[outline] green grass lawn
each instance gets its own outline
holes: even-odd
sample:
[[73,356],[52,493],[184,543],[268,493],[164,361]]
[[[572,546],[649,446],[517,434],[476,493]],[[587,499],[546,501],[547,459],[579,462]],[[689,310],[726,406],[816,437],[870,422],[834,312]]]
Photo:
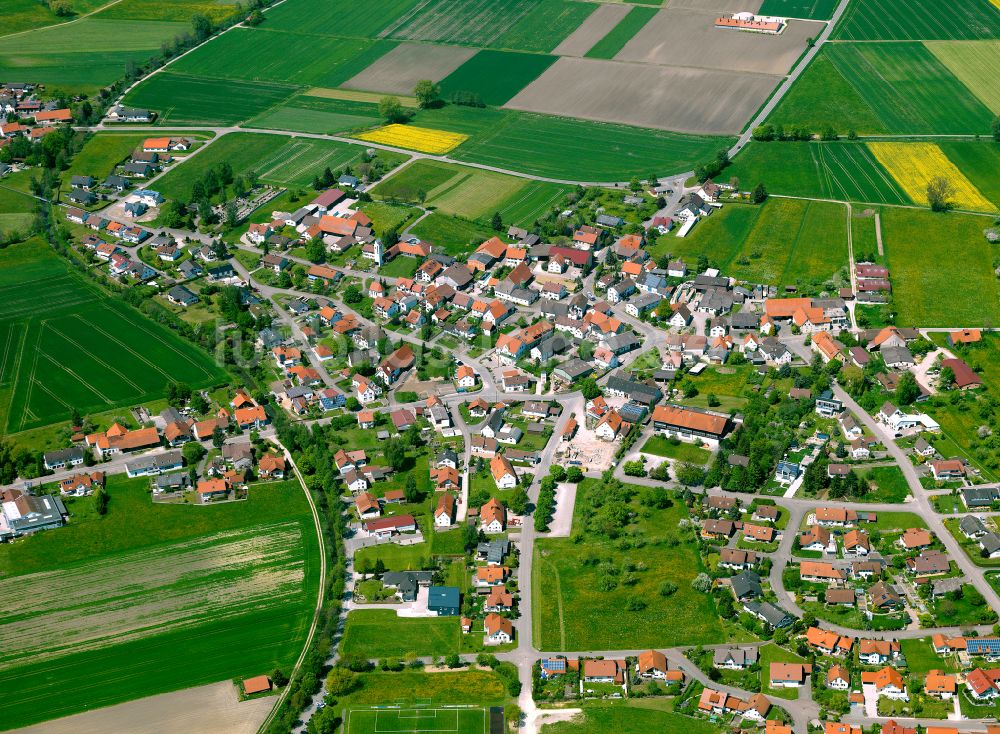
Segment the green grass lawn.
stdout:
[[542,734],[605,734],[612,731],[629,732],[655,731],[660,732],[686,732],[690,734],[710,734],[719,730],[716,724],[675,713],[671,709],[671,701],[653,698],[618,702],[598,701],[585,703],[582,712],[569,721],[548,724],[542,727]]
[[460,652],[462,635],[459,617],[405,618],[398,617],[394,610],[354,610],[349,613],[341,647],[342,655],[361,655],[366,658],[401,657],[409,652],[419,656],[441,656]]
[[483,706],[500,705],[508,698],[502,678],[490,670],[473,670],[429,673],[416,670],[406,670],[398,672],[383,672],[377,670],[357,675],[358,687],[346,696],[340,699],[346,707],[365,706],[403,702],[414,702],[430,700],[435,704],[446,705],[466,704]]
[[[591,534],[584,533],[585,541],[578,543],[571,539],[541,539],[536,543],[533,581],[535,598],[548,600],[534,607],[533,636],[536,647],[546,650],[622,649],[688,644],[705,644],[724,641],[724,634],[711,597],[695,592],[689,584],[702,568],[697,550],[690,539],[678,537],[677,524],[687,515],[684,506],[676,505],[638,519],[634,529],[649,542],[640,550],[621,550],[616,542]],[[619,584],[609,591],[601,591],[599,583],[609,572],[599,562],[612,563],[617,568],[627,561],[645,563],[648,570],[636,570],[634,585]],[[574,513],[574,528],[582,528],[593,510],[587,496],[597,485],[591,479],[579,486]],[[663,597],[658,592],[664,580],[674,581],[678,588],[671,596]],[[647,606],[631,611],[625,607],[634,599],[642,600]],[[674,545],[662,541],[669,535],[681,541]],[[612,616],[617,621],[612,626],[605,622]]]
[[937,669],[945,672],[957,670],[957,665],[954,657],[942,657],[935,652],[929,638],[907,639],[900,640],[901,651],[906,659],[908,672],[923,677],[928,671]]
[[768,644],[759,648],[759,662],[761,673],[761,691],[767,695],[771,695],[790,700],[795,700],[798,696],[798,689],[780,687],[774,688],[769,685],[771,663],[804,663],[806,660],[789,651],[772,644]]
[[422,220],[413,227],[412,231],[414,235],[435,245],[442,248],[446,253],[454,256],[473,251],[481,243],[495,234],[492,229],[479,223],[434,212]]
[[[892,278],[894,306],[898,314],[897,323],[901,326],[918,326],[981,327],[985,322],[994,323],[1000,322],[1000,287],[993,271],[993,251],[981,232],[991,223],[989,218],[952,213],[938,214],[926,211],[887,208],[882,214],[882,230]],[[927,293],[949,293],[948,298],[928,298]],[[952,288],[956,278],[961,278],[963,288]]]
[[674,443],[662,436],[651,436],[641,448],[642,452],[686,462],[690,462],[703,465],[708,462],[712,455],[710,451],[693,444],[682,442]]
[[860,498],[863,501],[882,503],[902,503],[910,493],[907,481],[900,468],[896,466],[888,466],[886,467],[877,467],[864,471],[859,471],[860,476],[875,485],[872,491]]
[[[311,514],[299,484],[293,481],[252,487],[249,500],[207,507],[151,504],[147,478],[129,480],[115,476],[108,480],[109,512],[100,518],[93,509],[93,497],[74,500],[69,525],[0,549],[1,588],[7,613],[0,625],[5,644],[0,659],[1,673],[19,681],[19,698],[6,703],[4,724],[13,727],[159,693],[282,668],[290,672],[312,619],[318,581],[318,548]],[[68,676],[81,683],[52,697],[52,683]]]
[[126,134],[108,133],[100,133],[92,136],[75,156],[69,168],[64,175],[66,182],[72,175],[90,175],[100,181],[112,173],[116,165],[126,159],[135,148],[148,136],[141,133]]
[[200,350],[89,283],[41,241],[33,239],[0,252],[0,284],[5,296],[5,309],[0,318],[0,343],[4,344],[0,373],[0,422],[8,434],[68,419],[72,408],[94,413],[159,398],[168,382],[183,381],[194,387],[208,387],[225,380],[226,373]]

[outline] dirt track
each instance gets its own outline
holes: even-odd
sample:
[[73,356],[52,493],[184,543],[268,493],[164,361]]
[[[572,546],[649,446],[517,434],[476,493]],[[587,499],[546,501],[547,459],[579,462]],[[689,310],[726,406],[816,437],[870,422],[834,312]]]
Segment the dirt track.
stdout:
[[681,9],[671,7],[658,13],[624,46],[614,59],[648,64],[671,65],[781,75],[786,73],[806,48],[806,39],[817,32],[816,25],[792,20],[780,36],[715,28],[714,21],[720,13],[714,11]]
[[775,76],[690,68],[657,66],[565,57],[560,59],[504,106],[514,109],[684,132],[716,134],[739,134],[747,121],[765,100],[781,79]]
[[13,734],[107,734],[111,732],[127,732],[131,734],[253,734],[271,709],[274,699],[267,697],[239,703],[232,683],[227,681],[146,698],[79,714],[16,730]]
[[418,81],[427,79],[437,82],[450,74],[476,53],[475,49],[452,46],[439,46],[405,43],[396,47],[346,82],[342,87],[358,90],[410,95]]
[[553,54],[563,56],[583,56],[587,52],[625,17],[631,9],[629,5],[622,3],[613,5],[609,4],[602,4],[572,33],[567,37],[554,49]]

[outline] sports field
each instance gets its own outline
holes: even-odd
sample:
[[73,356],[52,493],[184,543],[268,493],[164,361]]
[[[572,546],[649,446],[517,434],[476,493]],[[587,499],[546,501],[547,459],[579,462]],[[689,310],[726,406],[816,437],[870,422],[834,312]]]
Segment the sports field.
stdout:
[[429,707],[400,708],[388,707],[351,709],[348,713],[345,728],[346,734],[378,734],[394,732],[468,734],[488,734],[490,730],[489,725],[489,715],[486,709],[478,707]]
[[[278,667],[290,672],[311,623],[316,598],[319,566],[316,534],[308,504],[297,481],[254,486],[247,501],[204,507],[151,504],[147,479],[113,476],[108,481],[109,511],[103,518],[93,510],[93,497],[71,501],[71,525],[0,548],[0,590],[5,600],[5,615],[0,621],[0,676],[18,682],[18,696],[5,699],[4,728],[10,728],[167,691],[269,672]],[[55,681],[75,681],[52,695]]]
[[889,208],[882,211],[882,230],[893,286],[893,305],[898,314],[896,321],[899,326],[940,327],[981,327],[986,323],[1000,323],[1000,286],[995,275],[992,247],[983,236],[983,230],[992,220],[986,217],[953,213],[943,215],[925,211]]
[[570,188],[565,186],[534,181],[488,171],[428,160],[419,160],[375,188],[372,193],[376,196],[413,202],[421,201],[440,212],[470,219],[489,219],[494,212],[500,212],[504,222],[521,225],[529,225],[550,210]]
[[1000,10],[988,0],[968,0],[958,3],[949,3],[946,8],[937,0],[910,0],[906,3],[905,12],[900,12],[900,6],[893,0],[852,0],[834,32],[834,38],[841,40],[946,40],[995,38],[1000,36]]
[[37,239],[0,251],[0,292],[5,306],[0,317],[0,423],[7,434],[67,419],[73,407],[85,414],[133,404],[162,396],[168,382],[185,382],[193,387],[208,387],[224,380],[226,374],[208,356],[130,308],[98,291]]
[[657,256],[668,253],[694,264],[699,254],[706,254],[713,265],[751,282],[804,287],[813,284],[822,284],[848,265],[846,209],[840,204],[771,198],[761,207],[727,207],[701,222],[683,239],[671,233],[660,237],[654,250]]

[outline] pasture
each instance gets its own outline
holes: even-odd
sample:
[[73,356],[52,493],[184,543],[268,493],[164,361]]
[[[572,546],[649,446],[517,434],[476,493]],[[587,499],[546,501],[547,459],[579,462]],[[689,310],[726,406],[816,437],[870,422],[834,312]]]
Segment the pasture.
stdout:
[[841,40],[963,40],[995,38],[1000,34],[1000,10],[988,0],[970,0],[948,6],[948,12],[942,12],[942,5],[936,0],[913,0],[906,5],[906,12],[899,12],[899,6],[892,0],[852,0],[834,32],[834,38]]
[[[290,671],[311,622],[318,581],[318,546],[309,508],[297,481],[253,486],[248,501],[202,508],[151,504],[147,479],[112,476],[108,481],[109,511],[103,518],[93,510],[93,497],[72,500],[70,525],[0,549],[0,566],[7,575],[0,582],[6,603],[0,631],[6,643],[0,655],[0,672],[19,681],[19,697],[5,702],[5,727],[15,727],[167,691],[270,671],[277,667]],[[78,681],[53,697],[51,685],[56,679]]]
[[655,7],[637,6],[630,9],[626,16],[584,54],[588,57],[609,59],[614,58],[631,39],[659,12]]
[[609,4],[600,4],[597,9],[553,50],[554,55],[565,56],[584,56],[598,42],[617,26],[630,12],[631,8],[626,4]]
[[190,30],[190,24],[158,21],[105,20],[93,15],[72,24],[39,29],[13,36],[0,37],[0,79],[26,79],[47,85],[49,94],[56,90],[91,93],[123,76],[127,61],[141,62],[160,49],[162,43]]
[[443,99],[451,99],[456,92],[472,92],[479,95],[483,102],[489,105],[499,106],[504,104],[546,70],[556,60],[556,56],[488,50],[481,50],[441,81],[441,94]]
[[993,251],[981,232],[992,221],[986,217],[954,213],[938,214],[927,211],[896,209],[887,209],[882,212],[882,229],[893,286],[893,304],[897,313],[896,323],[901,326],[940,327],[980,327],[985,323],[1000,323],[1000,287],[993,271]]
[[405,40],[438,42],[482,47],[541,52],[549,52],[584,21],[597,8],[594,4],[570,0],[427,0],[416,5],[382,30],[381,36]]
[[225,372],[206,354],[85,281],[39,240],[31,240],[0,252],[0,290],[5,306],[0,322],[0,423],[8,434],[68,419],[74,407],[84,414],[125,406],[161,397],[168,382],[185,382],[193,387],[208,387],[225,380]]
[[757,12],[762,15],[769,15],[781,17],[799,18],[819,20],[826,20],[830,18],[837,5],[836,0],[765,0]]
[[[725,637],[711,597],[695,592],[689,584],[703,568],[694,540],[678,530],[678,523],[688,515],[681,503],[636,519],[635,530],[648,541],[640,557],[646,568],[635,568],[636,556],[606,536],[587,532],[582,544],[570,539],[541,538],[536,542],[533,577],[533,595],[548,602],[534,606],[532,624],[534,646],[545,651],[627,649],[723,642]],[[587,479],[578,486],[573,527],[589,526],[593,508],[587,494],[597,491],[598,482]],[[658,591],[666,579],[676,584],[677,590],[665,596]],[[610,617],[617,621],[613,626],[605,623]],[[621,584],[625,574],[635,577]],[[665,542],[671,536],[677,543]]]
[[952,42],[929,42],[924,44],[938,60],[943,64],[982,102],[994,113],[1000,114],[1000,86],[995,83],[995,70],[1000,67],[1000,41],[994,40],[984,41]]
[[489,717],[485,708],[473,707],[458,707],[440,708],[430,707],[408,708],[404,707],[353,709],[348,712],[345,727],[345,734],[382,734],[392,732],[431,733],[450,732],[454,734],[483,734],[489,730]]
[[958,208],[979,211],[996,211],[996,207],[981,194],[976,188],[944,154],[938,146],[932,143],[919,143],[868,142],[868,147],[883,166],[896,180],[912,200],[927,206],[927,186],[935,177],[943,176],[951,183],[955,190],[953,201]]
[[570,189],[565,186],[529,180],[485,170],[427,160],[419,160],[372,190],[373,196],[413,202],[423,200],[423,204],[445,214],[456,215],[465,219],[480,219],[485,224],[494,212],[500,212],[505,223],[527,226],[551,210]]
[[418,81],[427,79],[437,82],[449,75],[475,55],[475,51],[467,48],[407,43],[397,46],[342,84],[349,89],[411,95]]
[[725,135],[739,133],[755,110],[763,103],[780,80],[775,76],[708,69],[631,63],[609,60],[563,57],[506,104],[511,109],[683,132]]
[[767,143],[753,142],[738,155],[725,174],[739,178],[742,188],[748,189],[763,181],[770,193],[852,201],[897,204],[911,204],[911,200],[865,145],[851,142],[779,142]]
[[297,88],[279,83],[212,79],[165,72],[161,72],[151,76],[125,96],[125,104],[156,110],[159,114],[158,123],[231,125],[242,122],[277,105],[291,96]]
[[701,222],[683,239],[671,234],[660,236],[655,248],[655,254],[670,253],[692,263],[703,252],[713,265],[751,282],[779,285],[796,285],[801,289],[811,284],[822,285],[848,264],[846,211],[842,204],[771,198],[761,207],[730,206]]
[[170,68],[172,72],[202,77],[211,77],[301,85],[334,85],[340,81],[339,70],[367,52],[376,42],[363,39],[345,39],[255,28],[235,28],[179,59]]

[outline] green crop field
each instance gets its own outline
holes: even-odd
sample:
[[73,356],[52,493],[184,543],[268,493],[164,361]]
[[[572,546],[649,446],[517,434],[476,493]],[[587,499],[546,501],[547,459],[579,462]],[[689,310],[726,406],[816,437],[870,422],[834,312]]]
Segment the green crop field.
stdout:
[[[633,649],[662,646],[708,644],[724,641],[725,637],[711,597],[693,591],[691,581],[703,568],[694,540],[678,531],[678,523],[688,515],[682,503],[663,509],[641,514],[631,528],[647,541],[639,557],[606,536],[585,532],[583,543],[570,539],[538,539],[535,548],[535,563],[532,580],[534,598],[546,600],[544,604],[535,605],[532,618],[533,644],[543,650],[584,650]],[[588,527],[593,514],[604,512],[592,506],[588,493],[599,491],[596,481],[587,479],[579,485],[574,513],[574,527]],[[666,597],[658,592],[666,579],[676,584],[677,590]],[[622,570],[628,563],[642,560],[646,569]],[[617,583],[602,586],[601,581],[611,578]],[[636,509],[638,501],[633,499],[629,509]],[[634,577],[621,584],[626,573]],[[669,535],[678,543],[664,542]],[[613,617],[615,624],[606,624]]]
[[986,133],[993,116],[989,109],[943,64],[922,43],[835,43],[826,46],[770,117],[769,122],[821,131],[831,125],[843,134],[852,129],[859,133],[954,134]]
[[837,5],[837,0],[765,0],[758,11],[759,14],[783,17],[800,18],[820,20],[830,19]]
[[762,207],[729,206],[699,224],[683,239],[672,234],[663,235],[658,241],[655,250],[658,255],[668,252],[693,263],[703,252],[713,264],[741,279],[761,283],[804,286],[810,283],[823,283],[847,265],[847,221],[844,206],[832,203],[770,198]]
[[1000,114],[1000,85],[995,84],[995,70],[1000,67],[1000,41],[994,40],[964,42],[927,42],[926,47],[994,113]]
[[864,144],[848,142],[779,142],[767,143],[753,142],[740,153],[725,174],[739,178],[742,187],[748,189],[763,181],[770,193],[853,201],[896,204],[908,204],[912,202]]
[[649,20],[659,12],[659,8],[643,6],[637,6],[630,9],[627,15],[610,31],[592,47],[584,56],[591,58],[612,59],[618,53],[633,36],[641,30]]
[[429,0],[419,4],[384,28],[382,34],[403,40],[439,42],[526,51],[549,52],[582,23],[595,8],[594,4],[572,0]]
[[[292,103],[275,108],[248,122],[248,126],[258,128],[322,134],[338,134],[346,132],[357,131],[377,125],[381,120],[372,114],[355,115],[339,112],[329,112],[322,109],[322,105],[310,104],[306,106],[299,106],[301,101],[309,98],[299,97]],[[325,100],[316,100],[321,103]]]
[[[35,0],[5,0],[3,8],[4,29],[2,35],[20,33],[34,29],[65,22],[74,18],[59,17],[45,5]],[[106,4],[110,0],[72,0],[69,5],[75,17],[95,10]]]
[[444,214],[449,214],[468,219],[488,220],[494,212],[500,212],[504,222],[519,225],[530,224],[551,209],[569,189],[565,186],[533,181],[490,171],[430,160],[419,160],[373,189],[373,196],[412,202],[421,202]]
[[[93,497],[72,500],[70,525],[0,548],[1,590],[5,600],[5,614],[0,623],[0,672],[18,683],[19,696],[5,702],[4,727],[12,728],[163,692],[281,669],[290,672],[312,620],[319,576],[318,545],[309,507],[297,481],[251,487],[249,500],[210,507],[151,504],[147,479],[112,476],[108,481],[109,511],[103,518],[93,510]],[[52,695],[53,681],[77,681]]]
[[937,144],[941,150],[953,164],[958,167],[961,171],[985,197],[1000,207],[1000,147],[991,141],[943,141]]
[[221,21],[233,14],[237,4],[236,0],[157,0],[153,2],[146,0],[121,0],[98,14],[100,18],[119,18],[123,19],[173,21],[189,23],[193,15],[202,14],[215,21]]
[[936,0],[911,0],[906,4],[904,13],[894,0],[852,0],[834,33],[834,37],[840,40],[962,40],[994,38],[1000,35],[1000,9],[991,4],[990,0],[967,0],[963,2],[950,4],[945,8]]
[[942,215],[920,210],[887,209],[882,211],[882,229],[893,285],[893,304],[898,314],[896,323],[901,326],[981,327],[985,322],[1000,323],[1000,287],[993,271],[993,252],[982,231],[991,222],[990,218],[952,213]]
[[367,658],[395,657],[400,658],[411,652],[418,656],[441,656],[460,652],[462,636],[459,617],[402,618],[397,616],[393,609],[380,610],[353,610],[348,615],[340,650],[343,655],[357,654]]
[[[272,30],[236,28],[203,45],[171,66],[171,72],[211,78],[218,77],[245,80],[316,86],[334,86],[342,80],[338,73],[339,66],[352,62],[375,43],[364,39],[345,39]],[[224,83],[219,82],[220,90],[225,88]]]
[[73,407],[84,413],[105,410],[161,397],[168,382],[185,382],[194,387],[207,387],[225,379],[225,373],[202,352],[130,308],[98,291],[40,241],[32,240],[0,252],[0,291],[5,305],[0,320],[0,422],[7,434],[67,419]]
[[308,34],[347,37],[374,38],[387,26],[416,5],[419,0],[381,0],[371,3],[358,3],[353,0],[328,0],[318,3],[313,0],[289,0],[267,11],[266,28],[298,32],[308,28]]
[[164,72],[151,76],[126,95],[125,104],[151,109],[159,113],[158,123],[199,124],[235,124],[262,113],[290,97],[297,88],[279,83],[211,79]]
[[[225,135],[210,143],[208,149],[173,169],[157,182],[158,190],[168,198],[188,200],[193,182],[206,171],[226,161],[231,165],[235,174],[255,172],[262,181],[289,186],[303,186],[308,184],[327,167],[333,170],[359,160],[365,152],[363,146],[329,140],[293,138],[280,135],[238,132]],[[398,163],[406,159],[404,155],[380,151],[380,158],[391,163]]]
[[162,43],[190,30],[190,23],[133,20],[103,19],[93,16],[72,24],[40,29],[8,37],[0,37],[0,79],[16,78],[46,84],[50,93],[56,89],[91,92],[124,76],[126,62],[131,61],[141,62],[160,49]]
[[482,50],[440,82],[443,99],[449,99],[457,92],[475,92],[486,104],[499,106],[504,104],[540,75],[557,59],[554,55],[521,53],[502,51]]

